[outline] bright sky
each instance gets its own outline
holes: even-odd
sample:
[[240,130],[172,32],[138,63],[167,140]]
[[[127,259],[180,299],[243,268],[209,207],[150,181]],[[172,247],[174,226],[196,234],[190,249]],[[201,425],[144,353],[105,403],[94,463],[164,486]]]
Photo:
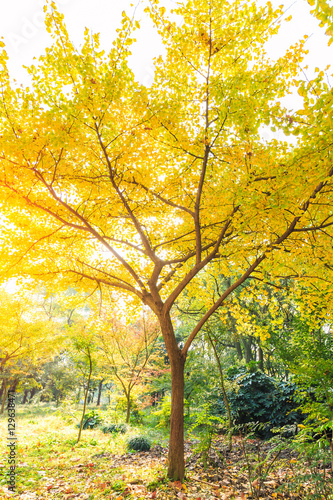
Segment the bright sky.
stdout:
[[[135,18],[142,19],[142,30],[136,32],[138,43],[134,49],[131,64],[137,76],[142,83],[149,83],[153,73],[152,58],[160,52],[160,44],[151,24],[143,13],[142,5],[139,0],[57,0],[56,3],[65,16],[65,21],[72,39],[77,46],[81,43],[84,28],[88,27],[93,33],[101,32],[102,47],[108,51],[114,38],[116,28],[120,25],[121,13],[124,9],[130,15],[137,6]],[[23,83],[27,81],[22,66],[31,64],[34,56],[38,57],[50,43],[50,39],[44,27],[42,6],[45,0],[12,0],[8,2],[1,2],[0,11],[0,34],[4,37],[10,62],[9,64],[12,76]],[[275,58],[306,33],[310,37],[307,43],[309,52],[307,63],[311,67],[317,66],[323,69],[333,61],[333,46],[327,48],[327,38],[324,34],[325,30],[318,28],[318,21],[310,15],[310,8],[305,0],[287,0],[284,6],[287,10],[286,16],[292,14],[293,19],[281,29],[277,39],[269,44],[269,54]],[[163,0],[171,7],[176,5],[176,0]],[[273,0],[273,5],[279,5],[282,0]],[[312,73],[309,69],[307,74],[311,79]]]
[[[8,2],[1,2],[0,11],[0,33],[4,38],[9,58],[9,64],[12,76],[18,80],[24,80],[26,72],[22,69],[22,65],[30,65],[33,61],[33,57],[37,57],[42,53],[44,48],[50,44],[51,39],[45,29],[43,19],[43,10],[44,0],[12,0]],[[67,27],[71,38],[76,46],[79,46],[83,39],[83,31],[86,26],[94,33],[100,32],[101,36],[101,43],[104,49],[109,50],[115,35],[115,31],[120,25],[122,11],[125,10],[130,16],[137,5],[135,18],[146,18],[138,0],[57,0],[56,3],[60,11],[64,13]],[[160,53],[158,39],[150,22],[143,22],[144,29],[136,32],[138,42],[132,62],[132,66],[138,78],[143,82],[150,79],[153,73],[152,64],[152,58]],[[167,0],[172,4],[172,0]]]

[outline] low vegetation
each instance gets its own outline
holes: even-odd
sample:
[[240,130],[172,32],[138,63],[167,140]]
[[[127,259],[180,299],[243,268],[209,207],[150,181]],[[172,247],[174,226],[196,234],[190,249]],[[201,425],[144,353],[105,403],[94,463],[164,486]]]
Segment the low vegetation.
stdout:
[[[17,405],[17,420],[19,424],[17,454],[17,491],[14,495],[7,490],[5,477],[1,479],[0,498],[29,498],[62,499],[73,498],[90,499],[186,499],[191,500],[220,498],[227,499],[291,498],[299,500],[308,499],[331,499],[332,475],[330,464],[329,448],[318,439],[305,443],[301,428],[296,436],[285,438],[282,430],[268,441],[258,438],[257,432],[260,425],[237,426],[233,429],[232,446],[229,450],[225,418],[214,416],[207,406],[192,412],[192,417],[188,421],[185,447],[186,471],[184,483],[171,482],[166,478],[168,430],[165,426],[156,426],[156,416],[147,411],[143,417],[144,423],[140,425],[111,424],[109,420],[110,414],[107,407],[90,407],[86,422],[93,417],[99,421],[95,426],[84,428],[80,442],[77,443],[77,428],[81,415],[80,409],[66,405],[59,408],[46,403],[35,405]],[[0,421],[1,436],[6,434],[7,418],[5,414]],[[1,441],[1,453],[5,458],[5,440]],[[5,470],[6,464],[4,460],[0,463],[1,470]]]

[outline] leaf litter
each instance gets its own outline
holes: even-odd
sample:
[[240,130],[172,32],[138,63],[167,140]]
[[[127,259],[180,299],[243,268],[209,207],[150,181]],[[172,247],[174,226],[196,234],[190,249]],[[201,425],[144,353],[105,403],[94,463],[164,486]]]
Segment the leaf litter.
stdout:
[[[311,490],[311,485],[305,483],[297,493],[279,490],[295,473],[296,458],[287,452],[270,472],[261,485],[260,496],[256,495],[260,479],[256,478],[250,482],[244,463],[244,458],[240,444],[235,437],[231,453],[224,444],[223,438],[218,438],[209,455],[208,464],[204,465],[203,455],[194,453],[190,442],[185,443],[186,477],[183,483],[169,481],[166,476],[167,462],[167,449],[159,445],[153,447],[149,452],[127,453],[122,455],[105,451],[93,454],[81,453],[82,449],[70,449],[75,453],[72,457],[55,453],[51,461],[46,459],[42,465],[30,464],[29,479],[21,485],[18,492],[14,494],[3,487],[0,491],[0,499],[11,498],[18,498],[22,500],[39,499],[75,499],[90,500],[97,499],[130,500],[154,499],[159,500],[228,500],[281,499],[304,500],[307,490]],[[18,468],[20,473],[29,468],[27,463],[21,463]]]

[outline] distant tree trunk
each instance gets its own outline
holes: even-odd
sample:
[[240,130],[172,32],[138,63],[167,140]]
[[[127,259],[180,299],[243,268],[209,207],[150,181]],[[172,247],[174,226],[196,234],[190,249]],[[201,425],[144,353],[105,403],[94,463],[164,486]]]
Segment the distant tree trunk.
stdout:
[[90,350],[88,350],[89,358],[89,372],[88,376],[87,385],[84,398],[84,404],[82,414],[77,442],[78,443],[80,439],[82,431],[83,423],[84,418],[86,409],[88,395],[90,383],[92,372],[92,360]]
[[100,406],[102,390],[103,383],[104,379],[103,379],[101,380],[100,381],[98,387],[98,392],[97,401],[96,405],[99,406]]
[[26,404],[27,402],[29,390],[27,388],[25,391],[24,389],[24,394],[22,404]]
[[238,359],[240,362],[243,358],[243,354],[240,342],[239,341],[235,341],[235,346],[237,353]]
[[9,389],[10,391],[15,392],[16,392],[17,387],[19,382],[19,379],[15,379],[11,385]]
[[264,362],[263,351],[260,345],[259,346],[258,353],[259,369],[264,372]]
[[5,380],[7,379],[3,379],[2,382],[0,390],[0,400],[1,400],[5,387],[6,383]]
[[246,363],[248,363],[253,360],[253,355],[252,351],[251,346],[252,343],[251,338],[247,339],[246,338],[242,336],[242,341],[244,348],[245,359]]
[[157,395],[157,392],[152,392],[151,395],[151,400],[150,398],[151,406],[154,407],[156,406]]
[[127,391],[126,392],[126,402],[127,406],[126,411],[126,423],[128,424],[130,420],[131,406],[130,389]]
[[30,394],[29,403],[30,405],[34,396],[37,392],[37,388],[33,387],[35,388],[32,388]]

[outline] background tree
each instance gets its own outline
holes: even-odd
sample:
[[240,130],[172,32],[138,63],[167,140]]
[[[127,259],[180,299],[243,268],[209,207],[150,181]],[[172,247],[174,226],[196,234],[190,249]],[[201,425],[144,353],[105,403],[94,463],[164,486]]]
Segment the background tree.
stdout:
[[[21,380],[25,379],[30,372],[38,371],[40,366],[48,360],[56,353],[59,340],[59,330],[58,325],[48,319],[39,306],[37,297],[31,294],[22,292],[11,294],[2,290],[0,294],[1,299],[0,304],[0,378],[1,382],[0,393],[2,399],[1,414],[3,411],[9,386],[14,391]],[[37,383],[32,390],[37,391]]]
[[155,318],[143,310],[141,317],[131,324],[126,323],[118,319],[116,311],[112,313],[111,305],[106,302],[103,306],[99,320],[96,335],[100,351],[100,361],[110,375],[113,381],[121,390],[126,398],[126,423],[129,423],[132,403],[132,394],[135,387],[143,384],[152,367],[157,346],[157,342],[160,334],[159,326]]
[[47,401],[45,402],[55,401],[57,407],[64,399],[74,396],[77,386],[77,381],[78,377],[74,363],[72,362],[68,353],[63,349],[53,360],[45,364],[41,368],[40,373],[37,379],[41,386],[40,401]]
[[72,326],[70,338],[71,345],[70,354],[71,358],[77,369],[80,372],[84,389],[84,394],[82,414],[80,422],[77,443],[80,441],[87,403],[91,380],[96,364],[96,345],[93,337],[93,333],[88,324],[83,319],[81,322]]

